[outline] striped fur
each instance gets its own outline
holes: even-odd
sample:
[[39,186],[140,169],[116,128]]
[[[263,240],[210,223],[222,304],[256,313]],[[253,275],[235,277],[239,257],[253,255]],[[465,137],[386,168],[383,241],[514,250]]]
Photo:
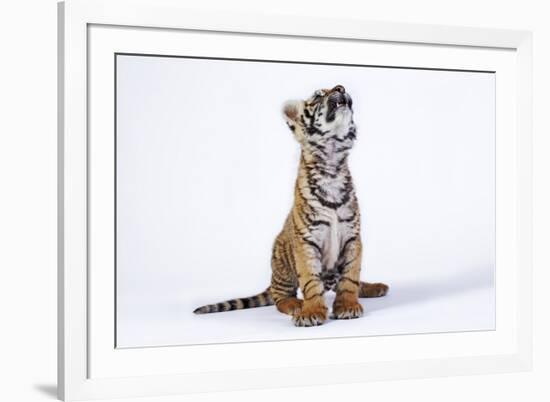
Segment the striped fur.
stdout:
[[256,295],[244,298],[238,298],[225,301],[200,307],[194,310],[194,314],[202,314],[218,312],[222,312],[240,309],[269,306],[274,304],[269,288],[263,292]]
[[[283,113],[287,123],[301,147],[301,154],[294,194],[294,203],[281,231],[275,240],[271,258],[272,274],[271,285],[267,290],[253,297],[231,300],[201,307],[194,311],[198,314],[239,309],[274,304],[280,312],[291,315],[295,326],[312,326],[321,324],[329,317],[323,294],[330,289],[337,294],[332,307],[332,317],[336,319],[347,319],[360,317],[364,311],[357,298],[385,296],[389,288],[386,284],[361,282],[359,278],[361,266],[362,245],[360,237],[360,216],[358,203],[348,165],[348,154],[356,139],[356,128],[353,120],[352,99],[341,85],[328,90],[319,90],[307,101],[291,101],[284,104]],[[302,291],[303,299],[297,297],[298,288]]]

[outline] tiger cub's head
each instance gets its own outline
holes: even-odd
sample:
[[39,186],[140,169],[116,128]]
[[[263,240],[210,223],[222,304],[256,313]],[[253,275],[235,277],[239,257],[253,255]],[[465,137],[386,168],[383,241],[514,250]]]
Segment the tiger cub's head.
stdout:
[[295,100],[286,102],[283,107],[283,114],[287,124],[304,150],[319,150],[335,152],[344,152],[350,149],[354,142],[356,129],[353,119],[352,99],[341,84],[331,89],[318,89],[308,100]]

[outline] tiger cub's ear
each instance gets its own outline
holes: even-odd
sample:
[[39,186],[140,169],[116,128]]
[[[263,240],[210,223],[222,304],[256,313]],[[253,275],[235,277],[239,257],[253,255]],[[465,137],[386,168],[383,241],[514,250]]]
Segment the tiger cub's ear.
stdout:
[[286,102],[283,106],[283,115],[288,124],[294,124],[299,121],[299,117],[302,112],[303,106],[303,101],[297,100],[291,100]]

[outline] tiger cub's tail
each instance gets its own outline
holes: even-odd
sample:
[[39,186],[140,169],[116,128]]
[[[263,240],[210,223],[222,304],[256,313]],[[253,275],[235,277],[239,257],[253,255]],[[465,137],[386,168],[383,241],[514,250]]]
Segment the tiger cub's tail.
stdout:
[[274,303],[270,293],[270,289],[269,287],[264,291],[256,295],[244,298],[238,298],[229,300],[222,302],[207,305],[196,308],[193,312],[196,314],[204,314],[218,312],[222,312],[234,310],[273,305]]

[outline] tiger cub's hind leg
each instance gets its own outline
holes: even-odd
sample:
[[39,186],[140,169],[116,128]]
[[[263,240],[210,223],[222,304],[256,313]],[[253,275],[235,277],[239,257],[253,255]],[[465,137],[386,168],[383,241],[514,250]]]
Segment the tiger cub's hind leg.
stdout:
[[303,301],[297,298],[296,287],[292,287],[289,285],[288,287],[282,286],[280,282],[272,279],[272,283],[270,289],[272,297],[276,306],[277,310],[284,314],[293,315],[300,312],[302,308]]
[[389,289],[389,286],[383,283],[371,283],[360,281],[359,298],[366,298],[381,297],[386,295]]
[[303,301],[294,296],[291,296],[286,298],[280,299],[276,304],[277,309],[282,313],[290,315],[295,315],[301,311],[303,305]]
[[284,245],[277,242],[274,251],[272,259],[272,274],[270,290],[272,298],[276,306],[277,310],[284,314],[293,315],[299,312],[303,306],[303,301],[297,298],[297,290],[298,284],[296,276],[289,265],[293,262],[283,258],[289,254],[283,251]]

